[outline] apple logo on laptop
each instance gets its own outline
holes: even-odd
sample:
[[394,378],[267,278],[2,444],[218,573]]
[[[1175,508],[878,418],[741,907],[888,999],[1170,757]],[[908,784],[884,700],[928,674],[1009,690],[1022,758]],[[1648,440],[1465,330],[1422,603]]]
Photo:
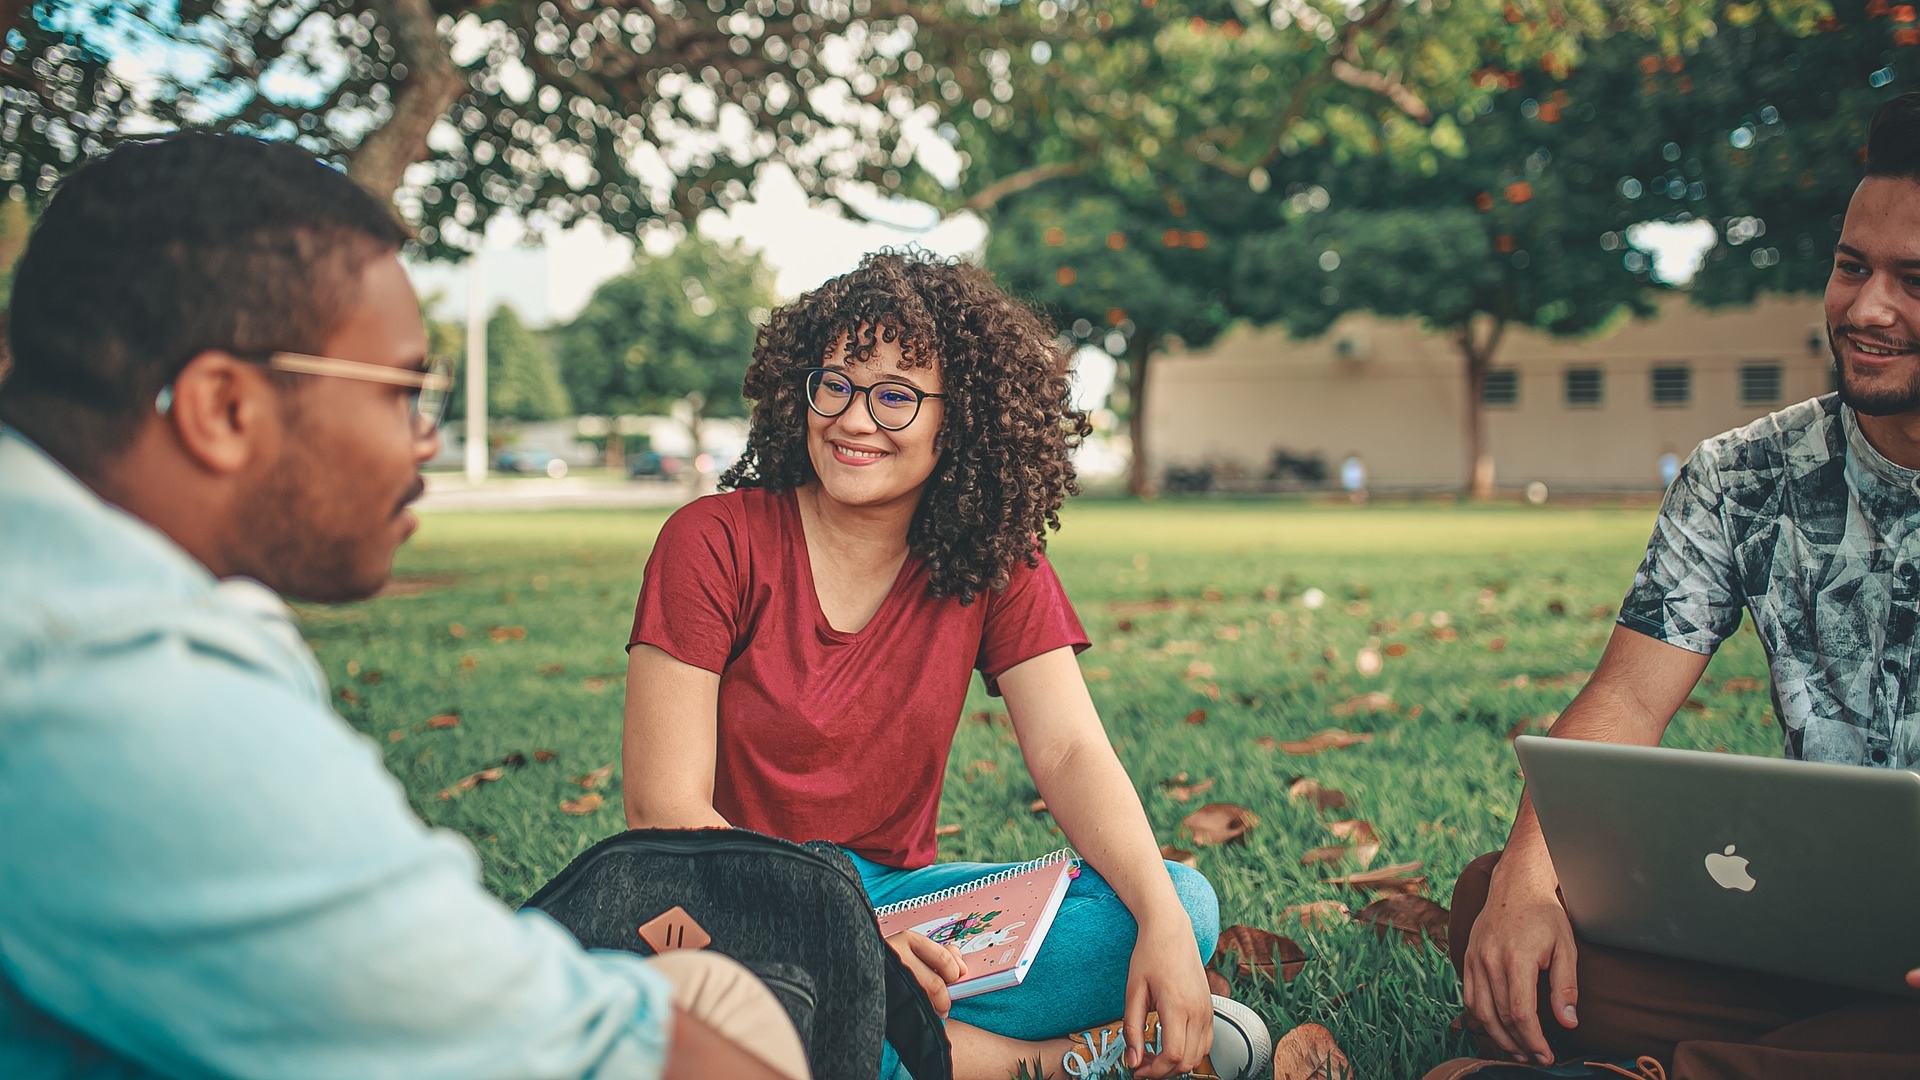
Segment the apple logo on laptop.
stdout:
[[1756,886],[1756,881],[1747,870],[1748,860],[1735,854],[1736,846],[1729,844],[1722,853],[1710,853],[1705,856],[1706,869],[1714,881],[1723,888],[1729,890],[1750,891]]

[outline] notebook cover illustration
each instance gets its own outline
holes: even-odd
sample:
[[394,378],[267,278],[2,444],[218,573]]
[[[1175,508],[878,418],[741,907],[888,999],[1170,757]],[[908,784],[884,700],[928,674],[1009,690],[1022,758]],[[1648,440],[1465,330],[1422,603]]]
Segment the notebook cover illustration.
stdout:
[[956,946],[965,958],[969,975],[948,988],[951,997],[956,1000],[1015,985],[1024,979],[1057,912],[1071,879],[1078,875],[1077,860],[1065,849],[945,891],[878,908],[876,912],[883,936],[903,931],[918,932],[938,943]]

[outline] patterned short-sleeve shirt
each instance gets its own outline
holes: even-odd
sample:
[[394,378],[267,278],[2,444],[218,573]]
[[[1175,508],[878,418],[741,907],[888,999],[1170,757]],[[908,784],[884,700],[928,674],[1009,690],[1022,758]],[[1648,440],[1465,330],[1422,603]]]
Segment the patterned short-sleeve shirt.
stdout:
[[1788,757],[1833,763],[1904,768],[1920,767],[1920,695],[1906,692],[1916,662],[1915,631],[1920,599],[1920,473],[1889,462],[1867,441],[1852,410],[1831,395],[1803,402],[1700,444],[1669,489],[1646,555],[1618,616],[1620,625],[1691,651],[1708,654],[1737,629],[1745,608],[1768,656],[1774,702]]

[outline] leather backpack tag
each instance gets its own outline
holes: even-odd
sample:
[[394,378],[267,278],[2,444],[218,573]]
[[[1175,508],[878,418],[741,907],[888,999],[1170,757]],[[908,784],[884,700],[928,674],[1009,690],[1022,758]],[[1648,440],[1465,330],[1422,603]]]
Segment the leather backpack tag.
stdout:
[[711,943],[711,937],[683,907],[677,905],[639,927],[638,934],[657,954],[680,949],[702,949]]

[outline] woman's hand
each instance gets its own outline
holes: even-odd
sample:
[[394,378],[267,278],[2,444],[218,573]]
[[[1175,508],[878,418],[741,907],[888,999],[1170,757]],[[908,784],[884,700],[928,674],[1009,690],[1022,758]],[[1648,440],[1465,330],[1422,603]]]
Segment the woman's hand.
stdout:
[[[1212,998],[1191,926],[1182,909],[1175,918],[1141,927],[1131,959],[1124,1008],[1125,1062],[1139,1080],[1177,1076],[1194,1069],[1210,1051],[1213,1035]],[[1145,1055],[1143,1028],[1147,1011],[1157,1011],[1161,1029],[1160,1045],[1152,1056]]]
[[951,1008],[951,999],[946,986],[965,977],[967,966],[960,952],[955,946],[938,944],[921,934],[909,931],[901,931],[887,937],[886,942],[895,952],[926,994],[938,1015],[945,1020]]

